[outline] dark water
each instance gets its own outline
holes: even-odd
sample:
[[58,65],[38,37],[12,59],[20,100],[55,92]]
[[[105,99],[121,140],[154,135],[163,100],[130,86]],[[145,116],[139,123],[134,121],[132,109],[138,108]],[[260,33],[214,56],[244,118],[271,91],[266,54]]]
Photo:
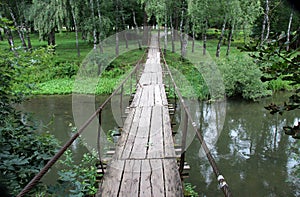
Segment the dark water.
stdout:
[[[233,100],[225,102],[210,104],[194,101],[189,101],[189,107],[195,119],[195,123],[200,127],[220,170],[230,187],[234,196],[300,196],[300,181],[293,173],[294,166],[299,164],[299,150],[300,146],[290,137],[285,135],[282,131],[282,127],[287,124],[293,124],[298,121],[298,111],[286,113],[282,116],[278,115],[271,115],[262,107],[271,102],[279,102],[287,98],[288,94],[277,94],[272,98],[268,98],[256,103],[237,100]],[[40,125],[41,129],[48,130],[56,136],[61,142],[65,142],[71,135],[71,129],[74,125],[72,106],[72,96],[38,96],[21,105],[21,109],[28,112],[33,112],[42,125],[46,125],[52,120],[54,121],[45,128]],[[187,157],[186,159],[191,167],[189,178],[185,180],[196,186],[196,190],[200,196],[224,196],[218,188],[217,182],[212,170],[207,160],[203,155],[200,144],[193,134],[193,131],[189,125]],[[106,130],[112,129],[118,126],[113,117],[111,110],[114,107],[109,107],[103,111],[103,129]],[[71,147],[73,152],[77,154],[77,160],[80,160],[82,154],[88,152],[88,148],[78,142]],[[176,137],[176,143],[180,145],[180,132],[182,127],[181,120],[181,111],[179,106],[176,114],[174,117],[179,133]],[[49,182],[54,182],[56,178],[55,171],[60,166],[56,165],[51,174],[47,175],[44,181]],[[98,97],[96,103],[101,103],[106,97]],[[79,104],[84,107],[84,103]],[[93,135],[91,130],[89,135]]]

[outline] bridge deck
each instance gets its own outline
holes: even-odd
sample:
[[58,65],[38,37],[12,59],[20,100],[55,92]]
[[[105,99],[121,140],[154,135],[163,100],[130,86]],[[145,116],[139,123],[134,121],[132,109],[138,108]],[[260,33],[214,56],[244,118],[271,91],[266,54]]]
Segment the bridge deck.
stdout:
[[136,94],[130,107],[129,113],[124,125],[122,134],[116,148],[116,151],[108,168],[99,191],[99,196],[148,196],[152,196],[156,197],[165,196],[183,196],[182,187],[177,165],[168,109],[168,104],[162,77],[162,70],[160,62],[160,54],[158,48],[157,37],[153,36],[144,70],[141,76]]

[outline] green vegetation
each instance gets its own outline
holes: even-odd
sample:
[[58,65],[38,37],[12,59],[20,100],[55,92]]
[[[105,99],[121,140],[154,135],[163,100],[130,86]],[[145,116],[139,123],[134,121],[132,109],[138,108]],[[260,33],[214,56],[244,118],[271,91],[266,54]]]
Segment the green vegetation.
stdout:
[[[98,0],[83,1],[77,0],[46,1],[30,0],[26,1],[4,0],[0,2],[0,106],[0,169],[7,185],[14,195],[32,178],[54,153],[58,143],[51,135],[37,131],[32,121],[28,120],[27,116],[15,110],[14,105],[22,100],[25,95],[40,94],[72,94],[76,75],[84,59],[94,47],[101,45],[100,41],[114,34],[114,42],[108,43],[110,52],[117,55],[118,47],[126,41],[132,41],[131,34],[120,38],[116,32],[135,27],[149,26],[167,27],[172,31],[176,26],[180,33],[176,36],[172,33],[170,41],[178,37],[181,47],[180,55],[184,57],[187,48],[184,43],[192,43],[180,34],[185,32],[198,40],[202,39],[205,44],[197,42],[198,50],[201,45],[214,57],[224,78],[225,90],[228,97],[240,96],[245,99],[254,100],[271,94],[271,90],[276,91],[283,89],[297,89],[300,82],[299,59],[299,13],[293,11],[286,1],[276,0],[271,1],[265,0],[256,1],[250,0],[222,0],[218,1],[206,0],[183,1],[143,0],[102,1]],[[92,69],[86,72],[93,72],[94,77],[83,79],[80,87],[76,87],[76,92],[90,94],[110,94],[116,85],[143,54],[144,50],[136,50],[121,55],[104,70],[99,78]],[[64,195],[66,189],[76,196],[95,194],[94,156],[85,155],[83,163],[87,166],[76,166],[68,153],[64,163],[71,169],[60,172],[60,185],[53,187],[52,192]],[[201,74],[186,60],[175,54],[167,52],[167,61],[173,69],[184,75],[189,84],[180,84],[183,95],[187,97],[196,95],[199,99],[210,99],[209,91]],[[290,100],[282,105],[271,104],[266,108],[273,114],[300,108],[300,97],[298,89]],[[300,138],[299,125],[285,129],[295,138]],[[235,47],[248,44],[246,53],[238,51]],[[187,184],[185,189],[195,196],[192,186]],[[91,66],[101,66],[94,58]],[[90,83],[97,84],[96,89],[88,88]],[[253,52],[252,59],[247,56],[249,51]],[[140,27],[140,37],[144,33]],[[257,43],[255,47],[252,41]]]
[[97,193],[98,189],[98,185],[96,181],[97,179],[97,169],[96,165],[98,160],[94,153],[88,153],[84,154],[82,159],[79,164],[74,163],[72,152],[69,150],[64,153],[65,158],[64,160],[60,160],[60,164],[63,165],[63,170],[58,171],[59,177],[57,184],[53,185],[49,187],[47,193],[57,196],[93,196]]
[[190,183],[188,183],[184,182],[184,196],[187,197],[198,197],[199,195],[195,190],[196,186],[194,186]]
[[[2,178],[1,183],[5,184],[11,194],[15,196],[31,180],[56,152],[58,147],[58,142],[54,137],[47,132],[42,132],[38,131],[33,121],[31,121],[27,115],[16,110],[14,105],[23,101],[23,94],[19,91],[17,95],[13,88],[19,83],[23,84],[25,82],[20,78],[20,74],[23,70],[23,66],[27,63],[26,59],[20,56],[17,58],[8,54],[0,54],[0,81],[1,85],[0,92],[0,145],[0,170]],[[36,187],[32,192],[36,191],[40,187]]]

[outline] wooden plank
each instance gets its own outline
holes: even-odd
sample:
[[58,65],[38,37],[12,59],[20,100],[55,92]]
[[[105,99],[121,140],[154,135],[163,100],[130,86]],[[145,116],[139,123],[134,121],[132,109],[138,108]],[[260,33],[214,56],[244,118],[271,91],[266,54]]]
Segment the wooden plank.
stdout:
[[154,87],[155,89],[154,85],[150,85],[152,86],[147,86],[148,92],[149,90],[148,95],[148,104],[145,106],[154,106]]
[[162,128],[163,130],[162,121],[162,106],[154,106],[153,108],[152,115],[150,131],[149,142],[149,146],[148,151],[147,158],[162,158],[164,155],[164,144],[163,139],[164,141]]
[[124,161],[122,160],[111,160],[113,161],[109,164],[107,172],[104,176],[104,180],[99,190],[100,194],[97,196],[104,196],[102,197],[111,196],[118,196],[119,188],[121,183],[123,171],[124,169]]
[[167,99],[164,85],[162,85],[160,89],[161,89],[162,104],[167,106],[168,104],[168,103]]
[[167,106],[165,106],[162,108],[163,124],[162,122],[163,127],[163,131],[164,145],[164,154],[165,158],[176,158],[176,156],[173,139],[172,134],[171,124]]
[[138,106],[140,107],[145,106],[149,105],[148,104],[149,94],[149,90],[148,86],[143,86],[143,93],[141,94],[140,103]]
[[130,132],[134,130],[132,127],[134,121],[134,117],[136,116],[140,116],[140,110],[139,110],[135,108],[130,108],[129,111],[129,113],[125,121],[121,135],[116,146],[115,156],[114,154],[113,158],[116,159],[120,159],[122,156],[124,149],[125,144],[127,143],[128,137]]
[[121,147],[117,146],[121,149],[123,149],[121,158],[123,159],[127,159],[129,158],[132,151],[132,149],[137,133],[139,123],[141,114],[142,112],[142,108],[137,107],[133,119],[131,127],[129,132],[125,141],[125,145],[123,147],[119,146]]
[[135,107],[139,105],[141,96],[143,91],[143,88],[139,86],[139,85],[138,83],[138,87],[136,91],[135,95],[131,104],[131,107]]
[[143,107],[142,110],[141,116],[139,122],[138,131],[137,129],[136,137],[134,141],[133,148],[130,157],[132,159],[145,159],[146,157],[147,150],[149,145],[148,142],[149,133],[151,116],[152,107]]
[[[162,71],[161,71],[157,73],[157,84],[163,84],[163,82]],[[161,70],[161,69],[160,68],[160,70]]]
[[151,182],[152,186],[152,194],[154,197],[165,196],[164,179],[163,173],[164,175],[162,161],[161,159],[151,159],[150,162],[152,175],[151,173],[151,180],[154,180]]
[[162,105],[162,100],[160,86],[159,85],[155,85],[154,90],[154,97],[155,105],[163,106]]
[[123,176],[120,189],[119,196],[124,197],[135,197],[139,196],[139,188],[141,164],[141,160],[126,160],[125,163],[124,173]]
[[181,181],[179,173],[178,168],[176,161],[176,159],[164,159],[163,162],[164,174],[165,186],[166,196],[178,197],[182,197],[183,195],[183,190]]
[[141,173],[140,191],[140,197],[147,197],[152,196],[151,193],[152,193],[151,180],[151,169],[149,160],[142,160]]

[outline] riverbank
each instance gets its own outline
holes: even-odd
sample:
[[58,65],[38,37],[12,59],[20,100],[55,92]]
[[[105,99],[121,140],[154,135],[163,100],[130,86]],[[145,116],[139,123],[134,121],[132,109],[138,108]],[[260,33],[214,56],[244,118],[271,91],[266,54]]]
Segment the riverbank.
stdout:
[[[35,49],[31,54],[37,59],[33,59],[25,54],[26,61],[20,62],[23,74],[20,77],[20,82],[14,86],[17,93],[26,89],[30,94],[37,95],[70,94],[74,93],[73,85],[76,79],[76,75],[92,48],[92,43],[85,41],[79,41],[81,54],[78,58],[75,44],[74,33],[70,32],[68,33],[61,33],[57,35],[57,45],[54,50],[53,48],[45,48],[47,43],[38,41],[37,35],[32,34],[32,42]],[[221,55],[218,59],[212,55],[212,59],[217,65],[222,75],[225,88],[225,93],[227,97],[241,97],[248,100],[255,100],[272,94],[272,91],[276,91],[284,89],[290,89],[288,83],[279,79],[266,82],[261,81],[263,74],[258,67],[246,52],[241,52],[237,47],[244,45],[240,41],[236,40],[232,43],[230,56],[226,57],[225,52],[227,48],[226,42],[222,43],[221,50]],[[121,81],[122,77],[132,68],[146,51],[137,49],[120,55],[103,71],[99,78],[91,78],[86,80],[86,83],[95,83],[99,85],[94,89],[81,89],[78,93],[104,95],[112,93],[117,84]],[[184,97],[189,97],[193,91],[194,95],[201,100],[206,100],[210,99],[210,92],[202,75],[189,61],[181,58],[180,54],[168,51],[166,55],[167,63],[174,69],[183,74],[191,86],[186,86],[181,88]],[[207,41],[207,54],[214,54],[217,39],[212,39]],[[0,49],[6,51],[5,46],[3,42],[0,42]],[[196,41],[195,46],[202,47],[202,41]],[[17,51],[22,55],[21,48]],[[191,51],[191,46],[188,46],[188,50]]]

